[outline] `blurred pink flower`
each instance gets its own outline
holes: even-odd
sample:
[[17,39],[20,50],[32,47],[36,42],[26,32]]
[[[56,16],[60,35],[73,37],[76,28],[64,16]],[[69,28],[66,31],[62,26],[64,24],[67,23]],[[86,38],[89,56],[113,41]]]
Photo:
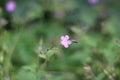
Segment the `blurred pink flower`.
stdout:
[[59,19],[62,17],[61,13],[57,11],[56,10],[53,14],[54,18]]
[[6,10],[9,12],[13,12],[15,10],[16,6],[16,2],[12,0],[11,0],[7,2],[6,5]]
[[69,36],[67,35],[63,36],[61,36],[61,44],[66,48],[68,48],[71,43],[72,45],[72,41],[70,39],[69,41]]
[[95,4],[99,2],[99,0],[89,0],[87,1],[91,4]]

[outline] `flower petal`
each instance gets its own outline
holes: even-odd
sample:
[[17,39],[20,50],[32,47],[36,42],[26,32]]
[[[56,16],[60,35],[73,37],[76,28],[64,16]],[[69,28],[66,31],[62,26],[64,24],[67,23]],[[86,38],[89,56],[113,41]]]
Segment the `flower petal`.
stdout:
[[66,43],[63,41],[61,41],[61,44],[64,45]]
[[73,43],[71,42],[73,41],[69,40],[67,42],[69,45]]
[[68,44],[64,44],[64,47],[67,48],[70,46]]
[[63,36],[61,36],[61,40],[64,40],[66,38]]
[[65,40],[68,40],[69,38],[69,36],[67,35],[65,35]]

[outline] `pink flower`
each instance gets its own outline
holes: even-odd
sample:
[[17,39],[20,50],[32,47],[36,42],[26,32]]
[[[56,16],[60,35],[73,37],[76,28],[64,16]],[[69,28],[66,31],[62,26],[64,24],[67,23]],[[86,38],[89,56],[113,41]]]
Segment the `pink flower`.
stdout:
[[95,4],[99,2],[99,0],[89,0],[87,1],[91,4]]
[[55,11],[53,15],[56,19],[60,19],[62,16],[60,12],[56,11]]
[[72,45],[72,41],[70,39],[69,41],[69,36],[67,35],[63,36],[61,36],[61,44],[66,48],[68,48],[71,43]]
[[6,5],[6,10],[9,12],[13,12],[15,10],[16,6],[16,2],[13,0],[11,0],[7,2]]

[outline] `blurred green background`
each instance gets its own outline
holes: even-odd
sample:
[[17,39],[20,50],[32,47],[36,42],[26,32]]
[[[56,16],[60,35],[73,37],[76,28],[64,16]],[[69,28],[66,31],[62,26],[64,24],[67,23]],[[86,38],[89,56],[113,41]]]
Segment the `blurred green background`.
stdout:
[[[120,18],[120,10],[119,6],[120,0],[0,0],[0,80],[120,80],[120,22],[119,24]],[[60,43],[60,37],[64,35],[69,35],[70,40],[76,40],[79,42],[76,44],[71,44],[68,49],[63,47]]]

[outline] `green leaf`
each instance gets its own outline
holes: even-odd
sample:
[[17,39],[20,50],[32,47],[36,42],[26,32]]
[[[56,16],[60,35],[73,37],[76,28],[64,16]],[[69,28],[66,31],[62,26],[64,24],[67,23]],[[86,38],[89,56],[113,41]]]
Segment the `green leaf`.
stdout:
[[103,79],[105,76],[106,75],[102,72],[97,76],[96,80],[103,80]]
[[40,58],[46,59],[47,58],[46,54],[43,53],[38,55]]
[[56,49],[52,48],[54,49],[49,50],[47,53],[47,57],[49,58],[53,56],[56,52]]

